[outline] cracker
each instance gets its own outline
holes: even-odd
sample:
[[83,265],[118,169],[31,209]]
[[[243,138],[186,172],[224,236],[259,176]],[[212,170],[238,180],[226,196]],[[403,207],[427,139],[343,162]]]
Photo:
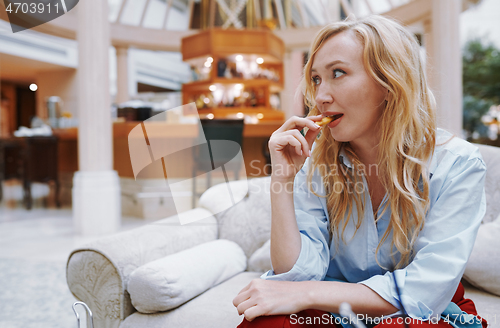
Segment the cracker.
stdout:
[[320,121],[315,123],[318,125],[321,126],[329,124],[333,119],[332,117],[325,117]]

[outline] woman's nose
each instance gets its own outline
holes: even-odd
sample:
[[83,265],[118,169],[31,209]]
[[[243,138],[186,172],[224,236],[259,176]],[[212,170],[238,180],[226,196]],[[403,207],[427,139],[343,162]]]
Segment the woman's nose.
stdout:
[[333,102],[333,97],[330,91],[325,85],[320,84],[320,85],[317,86],[316,94],[315,98],[315,102],[318,104],[322,104],[329,103]]

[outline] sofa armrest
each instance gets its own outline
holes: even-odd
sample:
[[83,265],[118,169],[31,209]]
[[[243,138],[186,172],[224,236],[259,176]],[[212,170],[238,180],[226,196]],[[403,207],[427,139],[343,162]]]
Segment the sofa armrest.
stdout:
[[185,225],[181,225],[177,216],[154,222],[145,226],[99,239],[73,251],[70,255],[67,264],[67,282],[71,291],[76,298],[86,302],[94,313],[94,320],[97,327],[112,327],[117,328],[122,320],[135,311],[131,303],[126,287],[130,273],[144,264],[203,243],[217,239],[217,222],[208,210],[198,208],[184,213],[195,217],[208,218]]

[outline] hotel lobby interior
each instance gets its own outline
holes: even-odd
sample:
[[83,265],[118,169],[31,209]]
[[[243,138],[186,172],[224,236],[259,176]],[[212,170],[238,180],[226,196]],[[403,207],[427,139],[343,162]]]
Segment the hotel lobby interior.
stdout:
[[[437,101],[438,126],[466,139],[463,111],[462,52],[467,38],[478,22],[500,32],[500,16],[487,16],[500,7],[496,0],[76,0],[68,12],[46,23],[14,32],[3,0],[0,7],[0,327],[68,327],[77,323],[72,304],[82,300],[92,309],[94,327],[235,327],[242,319],[227,299],[270,267],[269,257],[270,215],[269,189],[270,161],[268,139],[289,117],[307,115],[300,83],[312,38],[327,23],[377,14],[397,20],[416,36],[426,63],[426,72]],[[500,244],[493,233],[500,229],[500,145],[496,138],[480,148],[488,168],[486,187],[487,211],[471,261],[463,280],[468,296],[492,328],[500,328]],[[218,272],[206,272],[207,287],[191,286],[161,312],[143,310],[138,300],[131,300],[127,284],[132,271],[144,264],[165,258],[177,265],[200,248],[199,261],[215,262],[242,255],[244,260]],[[202,245],[213,247],[242,247],[210,259]],[[495,118],[483,121],[485,132],[500,124]],[[77,308],[83,326],[88,320],[83,306]],[[500,34],[489,34],[500,49]],[[226,140],[207,148],[207,140]],[[222,245],[222,238],[232,240],[230,245]],[[244,236],[235,235],[238,229],[246,231]],[[184,279],[196,277],[191,271]]]

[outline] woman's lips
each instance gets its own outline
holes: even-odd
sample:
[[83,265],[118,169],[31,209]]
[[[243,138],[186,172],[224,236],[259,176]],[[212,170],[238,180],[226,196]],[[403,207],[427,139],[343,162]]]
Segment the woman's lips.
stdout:
[[333,118],[333,120],[327,125],[329,128],[333,128],[337,126],[340,122],[344,114],[335,114],[337,115],[329,116]]

